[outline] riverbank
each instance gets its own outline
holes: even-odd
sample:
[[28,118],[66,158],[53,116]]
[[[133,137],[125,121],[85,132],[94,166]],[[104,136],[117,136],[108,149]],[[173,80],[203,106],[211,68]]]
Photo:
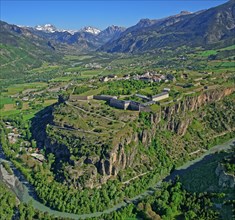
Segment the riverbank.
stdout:
[[[43,212],[47,212],[54,216],[74,219],[75,220],[80,219],[84,219],[94,217],[98,217],[103,214],[107,214],[126,206],[130,203],[134,203],[148,195],[152,194],[161,184],[162,181],[160,181],[154,185],[151,190],[149,189],[133,198],[128,200],[128,204],[124,201],[118,204],[113,207],[102,212],[99,212],[87,214],[81,214],[81,215],[57,211],[53,210],[41,203],[35,198],[35,194],[34,189],[24,178],[20,173],[20,172],[15,169],[10,161],[9,162],[14,173],[14,177],[18,180],[19,184],[14,184],[13,189],[17,196],[23,202],[28,203],[31,201],[34,208],[39,210]],[[235,137],[229,141],[223,144],[217,145],[211,148],[198,158],[192,161],[187,162],[183,166],[179,167],[173,172],[165,178],[166,181],[172,179],[177,175],[183,175],[187,171],[200,164],[204,160],[208,158],[213,156],[213,154],[222,150],[228,150],[235,142]],[[0,160],[5,158],[2,151],[0,153]],[[0,175],[0,178],[4,178],[4,176]]]

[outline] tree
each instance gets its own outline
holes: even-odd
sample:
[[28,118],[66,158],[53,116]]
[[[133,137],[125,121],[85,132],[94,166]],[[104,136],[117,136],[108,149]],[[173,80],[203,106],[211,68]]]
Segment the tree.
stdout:
[[22,109],[23,107],[23,102],[21,100],[18,100],[15,102],[16,106],[17,109]]
[[35,140],[33,139],[31,142],[31,144],[32,148],[36,148],[37,146],[37,144]]
[[197,216],[195,212],[191,210],[190,210],[184,214],[185,220],[191,220],[195,218]]
[[52,164],[54,163],[55,159],[55,157],[53,153],[49,153],[47,157],[48,159],[48,164],[50,170]]
[[35,213],[34,209],[33,208],[32,201],[30,201],[27,207],[27,218],[28,220],[32,220]]

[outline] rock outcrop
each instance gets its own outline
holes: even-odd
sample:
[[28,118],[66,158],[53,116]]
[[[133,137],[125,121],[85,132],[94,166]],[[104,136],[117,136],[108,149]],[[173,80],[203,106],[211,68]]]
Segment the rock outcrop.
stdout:
[[235,176],[231,174],[226,173],[224,167],[219,163],[217,167],[215,172],[219,179],[218,183],[219,185],[219,186],[223,187],[227,187],[234,188],[235,186]]
[[[2,164],[0,164],[0,180],[4,182],[13,192],[17,191],[19,193],[15,195],[18,195],[19,194],[24,190],[22,185],[18,178],[13,174],[9,174],[7,170],[4,168]],[[20,203],[20,201],[18,197],[16,197],[16,202],[18,206]]]
[[45,133],[43,142],[47,149],[55,154],[57,158],[65,158],[71,164],[68,168],[68,172],[71,176],[71,182],[80,187],[80,181],[81,177],[85,182],[86,186],[93,187],[106,182],[109,178],[117,176],[119,172],[128,168],[135,168],[143,165],[151,167],[151,159],[140,151],[140,146],[144,149],[148,150],[154,138],[160,133],[168,130],[180,136],[184,136],[192,121],[192,118],[190,112],[196,111],[200,108],[208,104],[222,100],[224,97],[229,95],[234,92],[235,88],[223,88],[215,90],[209,90],[197,95],[185,97],[179,101],[168,106],[163,106],[156,112],[148,112],[150,122],[148,126],[141,126],[136,122],[139,129],[134,128],[130,125],[127,125],[114,135],[112,140],[109,140],[109,144],[108,148],[105,144],[102,148],[101,154],[97,155],[83,155],[78,159],[75,160],[71,159],[70,151],[68,147],[62,144],[58,144],[56,140],[52,141]]
[[[147,147],[149,146],[156,135],[158,131],[169,130],[181,136],[182,136],[186,133],[187,129],[191,122],[191,118],[187,114],[188,111],[194,111],[207,104],[218,101],[222,99],[226,96],[231,94],[234,90],[234,88],[228,88],[221,90],[214,90],[208,91],[198,96],[191,97],[187,97],[183,100],[176,104],[171,106],[163,107],[161,109],[158,113],[152,113],[150,118],[151,122],[151,128],[144,129],[137,133],[133,131],[125,135],[120,137],[119,141],[116,140],[117,144],[113,146],[113,150],[111,152],[107,152],[106,159],[100,160],[99,167],[99,172],[101,175],[108,176],[116,175],[119,171],[124,169],[135,165],[135,155],[138,153],[135,146],[136,146],[140,143]],[[127,153],[125,151],[125,147],[131,144],[133,146],[131,151]],[[164,125],[160,124],[161,119],[165,121]]]

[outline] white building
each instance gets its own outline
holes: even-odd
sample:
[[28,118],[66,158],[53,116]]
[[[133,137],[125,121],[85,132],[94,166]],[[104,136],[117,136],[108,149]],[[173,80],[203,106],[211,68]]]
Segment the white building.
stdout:
[[159,101],[165,99],[169,97],[169,93],[167,92],[162,92],[162,93],[152,96],[152,101]]

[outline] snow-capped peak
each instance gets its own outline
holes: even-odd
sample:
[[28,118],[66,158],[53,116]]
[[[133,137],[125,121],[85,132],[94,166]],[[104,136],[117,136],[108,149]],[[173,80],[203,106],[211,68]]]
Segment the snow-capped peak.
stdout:
[[77,30],[63,30],[73,35],[79,31]]
[[71,34],[72,35],[73,35],[77,32],[79,31],[77,30],[69,30],[61,29],[56,30],[59,32],[67,32]]
[[89,27],[84,27],[82,30],[82,31],[94,34],[96,35],[100,33],[102,31],[98,29],[93,27],[87,26]]
[[35,26],[35,29],[41,31],[49,32],[52,33],[58,30],[56,28],[54,25],[50,24],[46,24],[44,25],[39,25]]
[[77,32],[87,32],[92,34],[97,35],[102,31],[98,29],[90,26],[85,27],[78,31],[79,30],[71,30],[61,29],[57,29],[54,25],[50,24],[45,24],[43,25],[38,25],[34,27],[35,30],[42,31],[49,33],[60,32],[67,32],[73,35],[74,34]]

